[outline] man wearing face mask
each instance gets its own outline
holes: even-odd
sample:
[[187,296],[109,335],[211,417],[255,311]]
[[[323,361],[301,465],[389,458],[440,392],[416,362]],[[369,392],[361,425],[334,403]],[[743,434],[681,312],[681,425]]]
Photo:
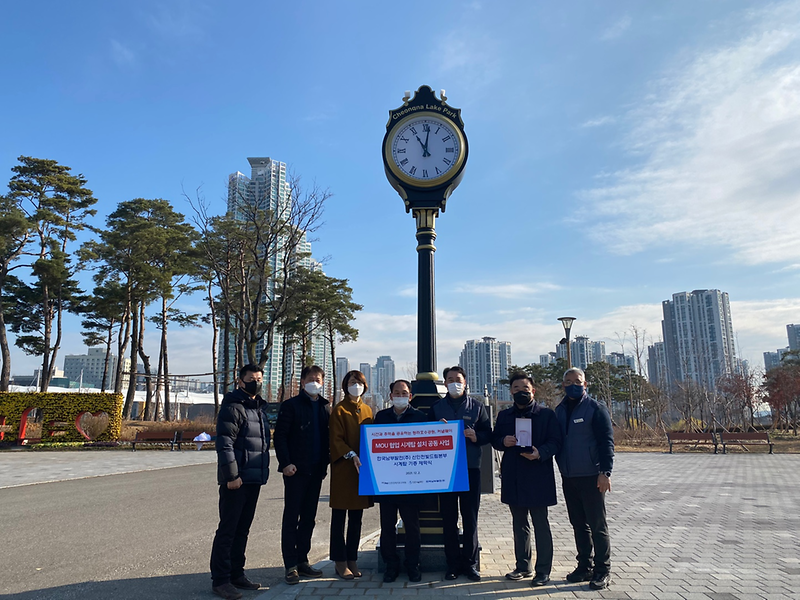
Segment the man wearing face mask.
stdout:
[[[498,414],[492,437],[492,446],[503,453],[501,468],[501,501],[509,506],[512,516],[516,565],[514,570],[505,576],[511,580],[520,580],[532,575],[531,522],[534,530],[536,558],[531,586],[542,586],[549,582],[553,559],[553,543],[548,518],[548,507],[557,504],[553,457],[561,448],[562,434],[554,411],[535,401],[533,381],[525,372],[515,372],[509,379],[510,390],[515,404]],[[522,426],[529,425],[530,439],[520,440],[517,436],[518,422]]]
[[562,487],[570,521],[573,528],[577,551],[577,568],[565,577],[570,583],[589,581],[591,589],[606,589],[610,582],[610,538],[607,525],[604,499],[605,493],[611,490],[610,481],[614,455],[613,427],[605,405],[588,396],[584,371],[578,368],[566,370],[563,380],[565,397],[555,410],[565,441],[556,458],[562,477]]
[[244,573],[245,551],[250,527],[253,520],[261,488],[268,481],[270,432],[268,419],[265,411],[266,403],[260,396],[263,371],[259,366],[250,364],[240,368],[237,388],[225,395],[217,419],[215,444],[218,462],[219,506],[220,522],[213,542],[210,563],[212,578],[212,591],[226,600],[237,600],[243,596],[237,589],[258,590],[261,584],[251,582]]
[[[421,582],[421,574],[419,562],[421,541],[420,532],[419,513],[423,497],[419,494],[382,495],[375,498],[380,503],[380,521],[381,525],[380,546],[381,555],[386,565],[383,582],[391,583],[398,577],[400,569],[400,560],[397,550],[396,526],[398,510],[405,530],[405,565],[410,582]],[[427,421],[426,414],[410,405],[411,383],[405,380],[397,380],[390,385],[390,398],[392,406],[378,412],[374,419],[374,424],[384,425],[418,423]]]
[[[446,422],[463,419],[469,482],[469,491],[440,494],[440,504],[443,526],[445,555],[447,563],[446,580],[455,580],[462,573],[472,581],[481,581],[481,575],[477,570],[479,541],[477,528],[481,489],[480,465],[483,445],[488,444],[491,438],[491,423],[483,403],[466,395],[466,372],[459,366],[452,366],[443,372],[448,391],[447,395],[433,404],[429,412],[429,420]],[[460,548],[458,537],[458,522],[459,502],[463,528],[463,548]]]
[[283,402],[280,408],[274,431],[274,444],[279,470],[283,474],[284,492],[284,506],[281,536],[281,545],[285,569],[285,581],[289,584],[298,584],[301,576],[316,578],[322,576],[322,571],[312,567],[308,560],[322,482],[327,473],[327,466],[330,462],[328,401],[321,395],[324,388],[324,371],[320,366],[305,366],[301,373],[301,390],[299,394]]

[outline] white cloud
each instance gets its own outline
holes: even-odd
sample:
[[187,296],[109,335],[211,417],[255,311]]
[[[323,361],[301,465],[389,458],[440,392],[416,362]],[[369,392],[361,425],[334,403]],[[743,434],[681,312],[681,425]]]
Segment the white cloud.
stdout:
[[521,298],[549,291],[554,291],[562,289],[561,286],[552,283],[542,282],[543,283],[524,284],[472,285],[464,285],[456,287],[454,291],[458,293],[462,292],[480,295],[494,296],[502,298]]
[[616,118],[611,116],[603,116],[594,119],[590,119],[581,124],[581,128],[590,128],[597,127],[609,124],[612,124],[616,122]]
[[501,77],[504,70],[498,43],[483,30],[461,25],[451,30],[444,35],[433,50],[430,59],[441,76],[452,81],[459,81],[459,87],[475,90],[488,87]]
[[199,20],[201,16],[208,12],[208,6],[201,2],[184,0],[168,5],[160,5],[151,13],[146,16],[147,21],[152,30],[165,39],[172,40],[178,40],[195,41],[203,37],[204,32]]
[[[457,362],[466,340],[489,336],[512,343],[512,359],[517,365],[538,362],[538,355],[553,351],[564,334],[561,324],[545,316],[530,311],[509,315],[506,311],[478,316],[465,315],[459,312],[437,310],[438,370]],[[762,301],[731,301],[731,312],[740,357],[748,360],[753,368],[763,367],[762,352],[787,346],[785,324],[800,321],[800,298]],[[397,365],[405,366],[416,361],[416,316],[379,313],[359,313],[355,326],[361,331],[357,342],[342,345],[336,352],[351,359],[351,364],[362,362],[373,363],[379,355],[391,355]],[[662,307],[660,303],[622,306],[596,316],[580,317],[574,323],[570,336],[584,335],[595,341],[605,341],[607,353],[622,351],[621,341],[626,354],[633,354],[633,335],[630,327],[635,326],[648,345],[661,340]]]
[[653,85],[653,93],[628,114],[631,132],[625,141],[629,151],[643,157],[640,165],[614,173],[608,182],[580,194],[588,206],[589,219],[597,224],[590,229],[593,237],[610,243],[610,249],[623,255],[666,244],[712,245],[731,249],[735,260],[753,264],[800,259],[800,168],[800,51],[798,19],[800,3],[784,4],[751,20],[749,34],[721,48],[707,51],[680,62]]
[[413,285],[408,285],[401,288],[397,291],[397,295],[401,297],[405,297],[416,298],[417,294],[417,286],[412,284]]
[[625,31],[629,29],[632,23],[632,19],[629,15],[625,15],[606,29],[603,32],[600,36],[600,41],[609,41],[620,37]]
[[800,322],[800,298],[786,298],[762,301],[730,301],[733,325],[737,338],[738,350],[742,357],[750,361],[751,367],[763,368],[763,352],[770,351],[786,347],[788,343],[786,328],[787,324]]
[[136,55],[132,49],[117,40],[113,39],[111,41],[111,58],[119,67],[134,67],[137,61]]

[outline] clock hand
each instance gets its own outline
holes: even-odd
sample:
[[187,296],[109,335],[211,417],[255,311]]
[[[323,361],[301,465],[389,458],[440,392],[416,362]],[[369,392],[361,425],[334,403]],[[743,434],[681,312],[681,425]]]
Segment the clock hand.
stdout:
[[427,150],[426,144],[423,144],[423,143],[419,137],[420,136],[415,136],[418,141],[420,144],[423,150],[423,157],[426,156]]
[[424,145],[424,150],[423,157],[427,156],[431,156],[428,150],[428,144],[429,140],[430,130],[428,130],[426,134],[426,141]]

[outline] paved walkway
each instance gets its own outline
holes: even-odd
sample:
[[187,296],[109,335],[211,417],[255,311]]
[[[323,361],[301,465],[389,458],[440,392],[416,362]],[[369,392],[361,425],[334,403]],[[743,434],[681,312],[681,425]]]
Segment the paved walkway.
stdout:
[[61,451],[27,450],[0,452],[0,489],[10,487],[102,476],[216,462],[216,452],[209,450],[198,451],[193,449],[180,451],[158,450],[145,450],[133,452],[129,449],[111,450]]
[[559,504],[551,509],[550,519],[554,537],[555,557],[551,585],[534,589],[526,582],[509,582],[503,575],[514,567],[511,521],[507,507],[499,502],[499,494],[483,495],[480,516],[480,539],[482,546],[482,583],[471,583],[462,577],[454,582],[442,581],[442,572],[423,572],[423,582],[412,585],[402,573],[396,582],[385,585],[377,568],[376,536],[364,539],[360,561],[365,577],[351,582],[334,579],[330,561],[320,563],[328,578],[304,581],[294,587],[283,584],[257,595],[248,594],[245,598],[288,600],[294,598],[359,598],[471,596],[487,599],[538,598],[590,598],[668,600],[773,600],[800,599],[800,455],[732,454],[653,454],[618,454],[611,493],[607,498],[612,544],[612,586],[606,591],[591,591],[587,584],[568,584],[563,577],[574,568],[574,542],[559,489]]
[[[281,584],[269,590],[245,595],[246,600],[306,598],[385,598],[395,596],[475,596],[489,600],[519,598],[588,598],[682,600],[773,600],[800,599],[800,455],[770,455],[756,452],[720,455],[702,453],[664,454],[618,454],[611,493],[607,498],[612,544],[612,585],[607,591],[591,591],[586,584],[567,584],[563,578],[574,566],[574,543],[559,489],[559,504],[551,509],[550,518],[554,536],[555,558],[551,585],[534,589],[525,582],[508,582],[503,575],[514,567],[510,514],[497,495],[483,495],[480,516],[483,582],[473,584],[462,577],[454,582],[442,581],[443,572],[423,572],[423,582],[411,585],[403,574],[393,584],[384,584],[377,570],[376,534],[365,532],[359,564],[366,574],[359,580],[347,582],[333,578],[333,567],[327,560],[321,563],[328,577],[291,586]],[[157,451],[69,452],[0,452],[0,488],[37,483],[214,462],[215,452],[190,450],[182,452]],[[249,556],[250,569],[259,570],[259,556]]]

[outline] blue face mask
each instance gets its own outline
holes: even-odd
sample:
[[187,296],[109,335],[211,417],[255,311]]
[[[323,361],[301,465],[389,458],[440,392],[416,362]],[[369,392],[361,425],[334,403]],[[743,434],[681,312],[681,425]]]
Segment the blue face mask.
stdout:
[[565,387],[565,392],[568,397],[572,399],[580,399],[583,395],[584,391],[584,387],[581,385],[570,385]]

